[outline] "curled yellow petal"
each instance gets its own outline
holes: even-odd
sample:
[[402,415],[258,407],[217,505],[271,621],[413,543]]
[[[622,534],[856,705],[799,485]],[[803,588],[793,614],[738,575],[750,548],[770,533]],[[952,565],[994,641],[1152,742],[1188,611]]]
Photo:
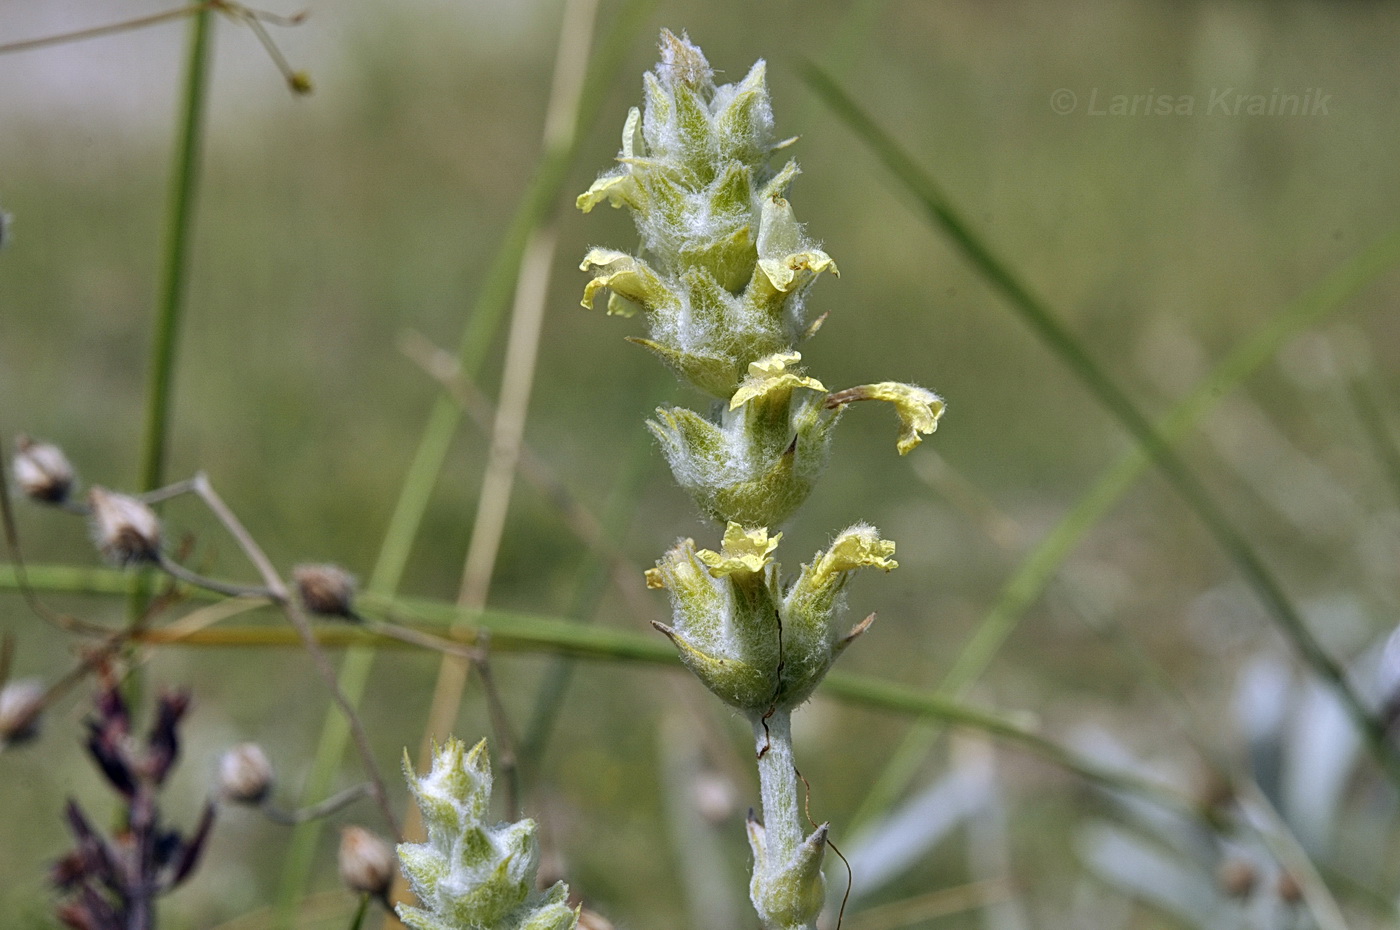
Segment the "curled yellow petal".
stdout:
[[600,177],[592,184],[588,190],[576,198],[576,206],[582,213],[589,213],[596,206],[605,201],[611,202],[612,207],[617,208],[634,202],[637,188],[636,180],[628,172],[606,174]]
[[945,408],[943,400],[931,391],[914,385],[895,382],[882,382],[850,388],[830,395],[825,403],[829,409],[864,400],[879,400],[894,404],[901,426],[897,446],[900,455],[906,454],[922,442],[922,435],[934,433]]
[[720,552],[701,549],[697,554],[699,558],[708,568],[711,576],[720,577],[741,572],[748,573],[759,573],[772,562],[771,554],[776,548],[783,534],[779,532],[770,538],[766,526],[749,530],[734,522],[729,522],[725,531]]
[[825,393],[826,389],[818,380],[788,370],[787,366],[801,361],[801,354],[797,352],[771,354],[748,365],[748,375],[731,398],[730,409],[734,410],[751,400],[765,396],[780,390],[790,391],[795,388],[802,387]]
[[607,307],[609,315],[631,316],[638,306],[648,310],[669,302],[673,295],[656,273],[644,262],[626,253],[608,249],[593,249],[588,252],[580,266],[580,270],[592,272],[595,276],[585,287],[581,305],[588,309],[593,309],[598,291],[610,288],[617,300],[610,298]]
[[825,551],[819,551],[810,564],[804,564],[798,577],[785,596],[785,620],[790,633],[799,639],[804,630],[829,642],[836,641],[832,621],[837,598],[846,585],[852,571],[862,568],[877,568],[889,571],[899,566],[894,559],[895,543],[882,539],[875,528],[866,524],[857,524],[842,531]]
[[892,559],[896,548],[894,542],[880,538],[877,531],[871,526],[860,524],[843,531],[819,559],[815,570],[817,583],[823,583],[838,573],[865,567],[876,567],[888,571],[897,567],[898,563]]
[[626,163],[643,154],[644,146],[640,127],[641,115],[637,107],[632,107],[629,112],[622,134],[622,147],[618,158],[625,164],[601,176],[587,190],[576,199],[576,207],[584,213],[588,213],[596,206],[606,200],[615,208],[626,206],[638,206],[639,186]]

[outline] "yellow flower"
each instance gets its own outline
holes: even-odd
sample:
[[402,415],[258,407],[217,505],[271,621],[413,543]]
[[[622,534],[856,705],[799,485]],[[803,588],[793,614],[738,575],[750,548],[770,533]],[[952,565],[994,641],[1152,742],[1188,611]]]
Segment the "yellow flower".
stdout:
[[770,538],[766,527],[747,530],[738,523],[730,522],[726,528],[720,552],[702,549],[696,555],[707,565],[712,576],[717,578],[738,573],[759,573],[772,562],[771,553],[776,549],[783,534],[778,533]]
[[790,391],[798,386],[821,392],[827,390],[818,380],[787,370],[787,366],[801,360],[801,354],[794,351],[774,354],[760,359],[748,365],[748,375],[731,398],[729,410],[734,410],[751,400],[780,391]]

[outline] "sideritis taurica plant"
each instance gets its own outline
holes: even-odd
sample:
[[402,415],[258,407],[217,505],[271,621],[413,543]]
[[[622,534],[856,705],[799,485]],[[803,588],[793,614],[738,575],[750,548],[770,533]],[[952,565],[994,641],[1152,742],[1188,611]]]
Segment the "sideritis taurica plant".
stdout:
[[604,248],[590,249],[580,267],[593,274],[582,301],[590,309],[607,290],[607,313],[630,317],[641,310],[649,327],[648,338],[632,337],[714,401],[704,414],[683,408],[661,408],[650,423],[678,483],[690,493],[701,511],[724,528],[716,551],[683,539],[647,573],[647,584],[670,591],[674,621],[657,627],[674,642],[685,665],[717,696],[743,713],[753,725],[761,784],[762,820],[751,820],[747,829],[755,860],[749,894],[768,930],[814,928],[825,895],[821,867],[828,827],[805,833],[789,734],[791,711],[810,696],[837,657],[868,624],[838,628],[847,580],[858,567],[894,568],[894,544],[860,522],[842,531],[790,579],[772,559],[782,534],[776,530],[798,510],[826,465],[832,429],[851,402],[879,399],[893,404],[901,425],[896,448],[905,454],[936,428],[944,404],[933,392],[909,384],[882,381],[832,392],[802,369],[797,344],[817,331],[803,311],[807,292],[819,274],[837,269],[831,257],[806,235],[784,195],[799,171],[795,162],[776,163],[774,155],[794,141],[776,138],[763,61],[736,84],[717,85],[704,54],[686,38],[663,32],[660,64],[644,77],[645,107],[628,112],[617,167],[599,178],[577,203],[586,212],[604,202],[630,210],[642,239],[642,256]]

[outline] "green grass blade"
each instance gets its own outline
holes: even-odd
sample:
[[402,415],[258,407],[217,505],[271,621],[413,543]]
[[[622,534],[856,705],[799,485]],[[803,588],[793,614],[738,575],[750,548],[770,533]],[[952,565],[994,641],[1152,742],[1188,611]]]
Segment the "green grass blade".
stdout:
[[[425,599],[383,598],[366,593],[358,606],[367,617],[414,623],[425,630],[444,629],[467,622],[471,638],[488,635],[494,651],[565,655],[577,659],[667,666],[680,669],[673,646],[658,634],[580,623],[567,618],[496,610],[468,611],[448,602]],[[949,726],[973,729],[1014,744],[1099,784],[1155,798],[1166,805],[1191,810],[1189,803],[1162,786],[1104,767],[1040,735],[1032,719],[971,707],[958,700],[899,683],[834,671],[824,680],[819,693],[843,703],[938,721]],[[300,648],[299,636],[283,624],[221,626],[168,637],[158,629],[146,631],[142,641],[154,646],[184,645],[189,648]],[[32,590],[94,595],[118,593],[124,576],[117,570],[42,565],[26,567]],[[367,650],[373,647],[413,648],[400,640],[390,639],[350,624],[332,624],[319,627],[318,637],[324,646]],[[18,582],[13,565],[0,565],[0,590],[17,590]],[[210,599],[208,592],[190,592]]]
[[[1031,605],[1036,602],[1061,566],[1087,534],[1147,471],[1152,460],[1137,446],[1124,454],[1100,476],[1093,486],[1019,564],[937,690],[941,694],[960,697],[981,676]],[[1159,422],[1160,436],[1174,444],[1194,430],[1215,405],[1252,375],[1290,339],[1318,324],[1377,278],[1400,265],[1400,233],[1399,229],[1371,244],[1291,303],[1232,352]],[[935,727],[917,727],[911,731],[861,805],[862,816],[884,809],[905,790],[939,734]]]
[[862,108],[815,65],[804,64],[800,70],[807,83],[874,153],[921,206],[931,222],[957,246],[971,265],[1000,293],[1015,312],[1118,421],[1128,431],[1189,506],[1258,597],[1304,663],[1334,691],[1388,776],[1400,786],[1400,756],[1387,739],[1385,729],[1365,706],[1346,678],[1344,669],[1322,647],[1277,579],[1194,473],[1044,302],[1033,294],[960,215],[933,180],[896,141],[881,129]]
[[1351,402],[1357,418],[1396,497],[1400,500],[1400,448],[1387,425],[1381,409],[1368,387],[1361,378],[1355,377],[1349,382],[1348,389]]
[[180,124],[177,135],[158,302],[147,391],[144,438],[140,470],[140,489],[149,491],[163,484],[179,332],[185,307],[190,250],[199,177],[211,65],[214,15],[211,7],[203,7],[193,14],[184,81]]
[[[201,7],[192,15],[183,82],[179,124],[176,134],[159,288],[147,384],[144,434],[141,452],[139,488],[150,491],[164,483],[180,328],[185,311],[191,246],[199,181],[212,58],[214,15],[211,7]],[[141,621],[148,603],[150,579],[143,573],[130,580],[127,606],[128,624],[133,628]],[[141,676],[133,673],[126,681],[127,700],[139,703]]]

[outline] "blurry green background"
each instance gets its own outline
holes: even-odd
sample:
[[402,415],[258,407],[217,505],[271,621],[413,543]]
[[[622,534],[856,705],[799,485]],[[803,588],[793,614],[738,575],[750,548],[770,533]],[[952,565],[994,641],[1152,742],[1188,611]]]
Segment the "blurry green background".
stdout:
[[[807,91],[792,65],[819,62],[931,171],[974,224],[1148,411],[1163,411],[1230,348],[1400,218],[1400,8],[1383,2],[658,2],[586,133],[559,205],[560,242],[526,440],[600,513],[657,403],[688,398],[651,357],[621,341],[640,325],[582,311],[577,261],[591,243],[631,249],[636,237],[623,213],[576,214],[571,200],[610,164],[661,26],[688,31],[727,81],[766,57],[780,134],[800,136],[793,208],[843,271],[811,292],[810,310],[831,315],[803,360],[832,389],[887,378],[921,382],[949,400],[941,431],[907,459],[896,457],[888,410],[853,409],[838,432],[831,470],[783,541],[792,564],[851,522],[868,519],[899,544],[900,571],[855,584],[851,612],[881,617],[842,668],[927,686],[946,670],[1021,553],[1070,506],[1129,440],[933,230],[859,142]],[[315,94],[294,99],[250,33],[220,21],[189,302],[178,373],[170,474],[204,469],[279,564],[331,559],[368,574],[435,387],[394,345],[408,329],[452,349],[538,157],[562,6],[557,2],[316,3],[305,25],[273,33],[290,61],[313,76]],[[61,443],[89,483],[134,485],[184,29],[180,24],[0,58],[0,207],[14,215],[13,242],[0,257],[0,428]],[[1281,354],[1184,447],[1339,655],[1351,655],[1393,626],[1400,574],[1400,510],[1347,394],[1355,379],[1391,413],[1400,379],[1400,276],[1390,275]],[[1036,711],[1057,737],[1089,721],[1188,769],[1190,753],[1160,699],[1080,617],[1085,613],[1126,623],[1232,741],[1222,707],[1245,656],[1285,651],[1228,564],[1169,489],[1149,478],[1096,529],[1065,570],[1070,596],[1041,601],[975,694],[981,704]],[[744,885],[742,809],[753,801],[743,727],[677,673],[585,664],[527,799],[559,867],[590,905],[626,927],[682,927],[688,920],[656,783],[679,688],[727,740],[740,810],[721,829],[738,893]],[[327,698],[301,652],[167,649],[150,657],[150,680],[195,689],[187,754],[169,812],[190,823],[221,748],[251,738],[269,747],[289,800],[311,759]],[[65,794],[107,803],[76,743],[85,701],[67,699],[36,746],[0,756],[0,914],[40,915],[48,909],[44,868],[68,846],[58,817]],[[1012,867],[1035,927],[1069,926],[1082,871],[1069,852],[1084,799],[1060,773],[1006,752]],[[819,699],[799,716],[798,751],[816,815],[840,830],[900,737],[904,720]],[[221,819],[198,879],[169,901],[168,926],[213,926],[271,901],[285,832],[234,810]],[[566,613],[586,555],[545,498],[519,483],[490,596],[495,607]],[[485,459],[482,435],[467,426],[456,443],[410,564],[405,592],[453,599]],[[364,715],[386,767],[418,742],[437,659],[394,651],[378,660]],[[714,541],[653,452],[622,548],[645,566],[680,534]],[[161,3],[0,0],[0,43],[144,14]],[[22,506],[18,524],[30,561],[93,564],[79,522]],[[8,597],[0,626],[18,635],[17,675],[56,676],[68,665],[69,646]],[[1208,112],[1212,92],[1327,94],[1326,113],[1292,117]],[[504,656],[496,667],[510,710],[524,721],[546,659]],[[1194,97],[1192,116],[1092,115],[1089,102],[1142,94]],[[223,575],[248,571],[191,505],[170,510],[173,528],[198,531],[200,556]],[[915,870],[900,895],[967,881],[962,855],[946,853]],[[609,594],[595,621],[643,631],[647,623]],[[56,600],[92,619],[119,620],[119,600]],[[464,738],[488,732],[475,689],[458,726]],[[1175,926],[1155,911],[1130,908],[1123,927]],[[337,888],[329,833],[316,887]],[[910,926],[981,926],[967,914]],[[1058,90],[1074,92],[1074,113],[1051,107]],[[494,396],[500,367],[491,362],[479,381]]]

